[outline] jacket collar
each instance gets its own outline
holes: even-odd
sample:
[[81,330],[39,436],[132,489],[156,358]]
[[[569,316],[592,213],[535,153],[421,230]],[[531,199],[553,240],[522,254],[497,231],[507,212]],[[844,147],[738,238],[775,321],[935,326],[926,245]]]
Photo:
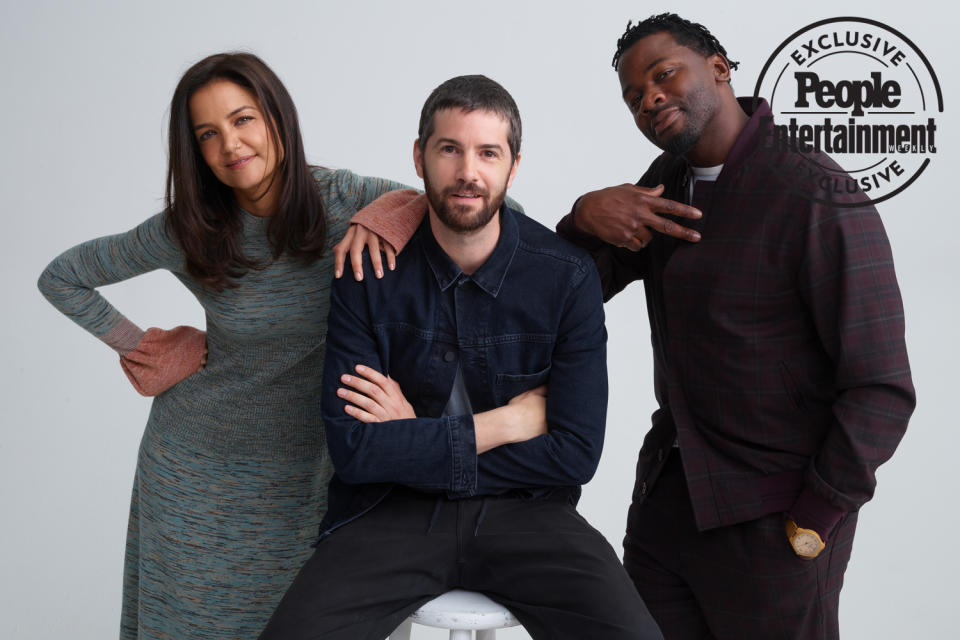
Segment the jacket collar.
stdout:
[[724,161],[724,173],[729,173],[744,161],[761,142],[766,134],[766,130],[772,122],[772,112],[766,100],[762,98],[742,97],[737,99],[740,106],[749,117],[748,121],[732,146]]
[[471,280],[484,291],[493,297],[497,297],[519,244],[519,230],[517,220],[518,213],[503,204],[499,212],[500,220],[500,236],[493,252],[478,270],[471,275],[464,274],[458,265],[452,261],[437,242],[430,227],[429,214],[425,216],[417,232],[420,238],[425,257],[441,290],[445,291],[454,283],[462,279]]
[[[763,141],[772,122],[772,112],[766,100],[762,98],[740,97],[736,100],[749,118],[724,159],[722,172],[717,176],[715,184],[723,184],[727,182],[730,176],[736,175],[736,170],[754,151]],[[672,157],[676,163],[677,179],[681,192],[686,194],[687,186],[693,175],[691,168],[685,158],[664,152],[664,156]]]

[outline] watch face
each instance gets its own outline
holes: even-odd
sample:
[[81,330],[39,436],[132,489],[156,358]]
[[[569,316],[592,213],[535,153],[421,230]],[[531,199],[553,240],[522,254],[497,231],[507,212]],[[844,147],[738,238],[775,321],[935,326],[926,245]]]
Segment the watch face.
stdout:
[[793,546],[797,554],[809,557],[815,556],[819,550],[820,544],[816,537],[809,533],[799,533],[794,537]]

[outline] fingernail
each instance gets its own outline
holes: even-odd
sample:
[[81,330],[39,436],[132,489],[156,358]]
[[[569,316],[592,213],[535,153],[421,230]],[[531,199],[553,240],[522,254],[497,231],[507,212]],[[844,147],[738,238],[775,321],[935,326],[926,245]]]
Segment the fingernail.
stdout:
[[335,278],[340,278],[342,275],[342,270],[338,269],[336,269],[335,272]]
[[383,277],[383,273],[382,269],[378,269],[376,272],[376,277],[379,279]]
[[338,396],[343,397],[346,395],[346,390],[341,388],[338,388],[337,393]]
[[391,262],[388,266],[391,271],[395,270],[396,266],[396,264]]
[[350,375],[346,374],[344,374],[341,378],[342,381],[346,383],[349,383],[351,379]]
[[364,372],[366,368],[362,365],[357,365],[356,367],[356,371],[360,373]]
[[361,271],[357,271],[356,273],[355,271],[355,279],[359,281],[361,281],[363,277],[363,275]]

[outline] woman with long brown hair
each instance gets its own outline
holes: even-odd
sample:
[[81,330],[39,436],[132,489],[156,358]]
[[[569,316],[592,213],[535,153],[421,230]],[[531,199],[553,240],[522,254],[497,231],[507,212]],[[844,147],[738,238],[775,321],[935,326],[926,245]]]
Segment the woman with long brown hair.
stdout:
[[[165,210],[126,233],[87,241],[55,258],[40,277],[39,288],[58,309],[121,354],[122,368],[139,392],[155,397],[141,444],[132,498],[126,550],[121,638],[256,638],[307,555],[326,506],[326,488],[331,469],[318,407],[334,242],[344,235],[353,213],[382,194],[403,184],[307,166],[294,104],[278,77],[254,54],[234,53],[209,56],[192,66],[179,81],[170,107],[169,158]],[[170,270],[197,298],[206,313],[206,333],[189,327],[140,330],[94,290],[155,269]]]

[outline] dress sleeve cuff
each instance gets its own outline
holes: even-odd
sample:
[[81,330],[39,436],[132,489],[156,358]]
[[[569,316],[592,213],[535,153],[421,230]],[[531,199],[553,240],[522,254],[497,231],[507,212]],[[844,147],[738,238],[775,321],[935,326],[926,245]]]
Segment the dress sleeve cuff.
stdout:
[[141,395],[154,396],[159,394],[200,370],[203,366],[204,353],[206,346],[206,333],[192,327],[180,326],[168,331],[155,328],[148,329],[136,347],[121,357],[121,365],[130,382]]
[[135,349],[142,339],[145,334],[145,332],[127,318],[123,318],[120,322],[100,337],[102,341],[116,351],[119,355],[124,356]]
[[452,465],[451,489],[454,493],[466,496],[475,495],[477,490],[477,461],[475,428],[472,415],[455,415],[446,417],[450,442]]
[[835,526],[845,514],[844,510],[834,505],[805,487],[800,494],[788,512],[788,516],[799,526],[817,531],[825,543]]
[[359,224],[387,241],[399,253],[416,231],[427,211],[428,205],[426,196],[413,189],[390,191],[384,194],[359,211],[351,218],[351,223]]

